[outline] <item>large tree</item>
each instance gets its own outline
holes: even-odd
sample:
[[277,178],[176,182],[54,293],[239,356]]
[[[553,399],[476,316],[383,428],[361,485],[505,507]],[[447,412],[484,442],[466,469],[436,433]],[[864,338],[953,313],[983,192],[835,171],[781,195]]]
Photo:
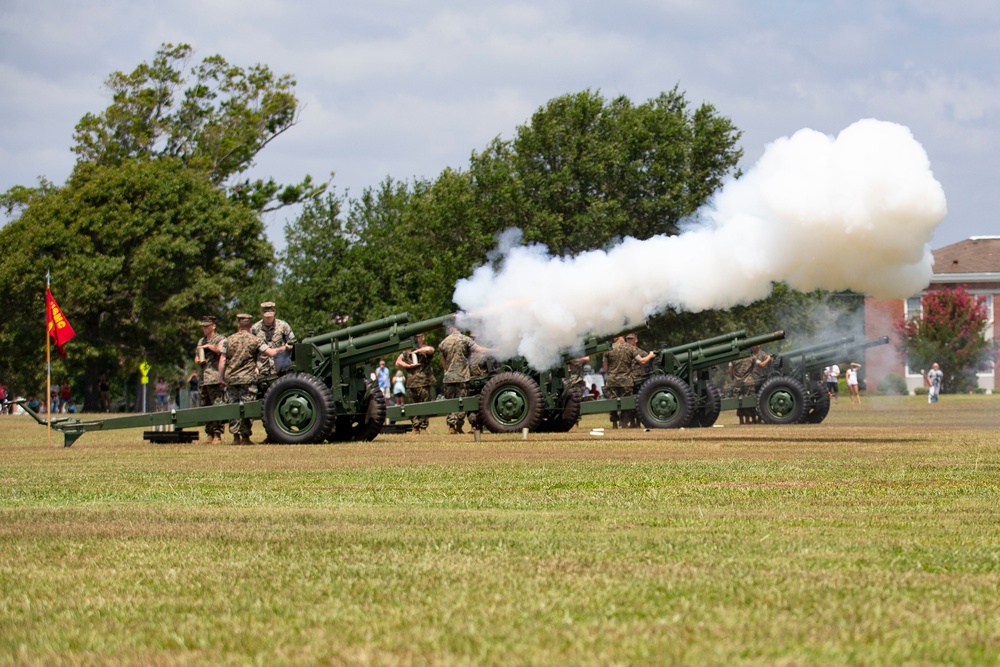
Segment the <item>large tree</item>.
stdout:
[[896,329],[900,341],[897,347],[911,369],[929,370],[933,363],[938,362],[944,374],[942,392],[949,393],[963,392],[976,387],[976,367],[991,359],[995,352],[992,341],[986,339],[984,333],[988,320],[988,308],[983,298],[970,294],[963,286],[953,288],[933,289],[923,296],[921,314],[897,322]]
[[591,90],[555,98],[534,113],[528,124],[518,127],[513,140],[495,139],[483,153],[473,154],[470,169],[482,214],[489,217],[496,228],[517,227],[523,230],[525,242],[543,242],[555,253],[574,253],[602,246],[616,238],[627,236],[643,239],[659,234],[676,234],[678,222],[698,210],[736,167],[743,151],[736,145],[742,133],[708,103],[694,109],[677,88],[637,105],[623,95],[609,101]]
[[86,114],[76,126],[74,151],[81,162],[113,166],[128,160],[168,157],[205,174],[214,185],[225,187],[231,196],[256,209],[266,210],[316,197],[325,186],[315,186],[308,174],[300,184],[280,186],[272,179],[239,179],[254,163],[256,156],[270,143],[297,123],[298,102],[294,92],[295,80],[289,75],[276,76],[266,65],[258,64],[245,68],[229,64],[220,54],[207,57],[198,65],[185,72],[194,52],[189,45],[164,44],[150,63],[142,63],[128,74],[117,70],[105,82],[113,102],[100,114]]
[[273,262],[273,251],[256,211],[230,199],[202,172],[188,169],[176,159],[162,158],[155,160],[126,160],[116,165],[80,164],[66,185],[32,202],[20,217],[0,230],[0,292],[5,295],[9,316],[0,320],[0,345],[19,354],[3,356],[0,365],[5,378],[21,388],[39,387],[44,375],[44,288],[46,271],[51,271],[53,288],[78,337],[69,343],[62,367],[78,381],[86,376],[87,409],[96,408],[94,386],[101,371],[124,379],[142,358],[164,374],[190,357],[193,340],[198,335],[197,318],[208,313],[224,318],[240,305],[237,295]]

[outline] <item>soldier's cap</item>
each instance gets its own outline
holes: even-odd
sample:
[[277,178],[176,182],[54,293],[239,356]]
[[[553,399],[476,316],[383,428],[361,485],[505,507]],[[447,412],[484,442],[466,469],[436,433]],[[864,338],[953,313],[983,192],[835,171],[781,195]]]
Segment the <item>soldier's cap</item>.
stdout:
[[239,323],[246,322],[252,322],[253,316],[245,313],[241,313],[236,316]]
[[260,308],[261,312],[275,311],[276,307],[275,303],[270,301],[260,303]]
[[216,316],[203,316],[201,322],[201,326],[210,326],[216,324]]

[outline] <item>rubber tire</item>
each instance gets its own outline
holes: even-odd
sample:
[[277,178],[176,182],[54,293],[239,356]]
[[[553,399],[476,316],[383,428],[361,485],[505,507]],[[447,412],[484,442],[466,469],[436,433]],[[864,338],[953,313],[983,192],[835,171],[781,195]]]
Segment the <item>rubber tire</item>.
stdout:
[[819,386],[807,395],[807,406],[802,419],[802,423],[818,424],[822,422],[828,414],[831,406],[831,399],[829,394],[824,386]]
[[636,408],[640,420],[646,428],[684,428],[691,422],[696,404],[693,392],[688,384],[679,377],[668,374],[659,374],[650,378],[643,383],[636,397]]
[[340,414],[335,421],[335,429],[327,435],[327,441],[332,442],[365,441],[372,441],[379,435],[386,420],[387,405],[384,393],[373,383],[367,380],[364,395],[357,397],[362,406],[362,413]]
[[561,401],[563,408],[546,411],[537,430],[543,432],[564,433],[570,431],[579,421],[581,414],[582,392],[579,388],[573,388],[563,394]]
[[530,431],[537,431],[542,418],[542,407],[543,399],[539,385],[531,377],[519,372],[503,372],[489,379],[480,391],[479,423],[494,433],[506,433],[519,432],[526,427]]
[[291,373],[280,377],[269,387],[264,397],[262,409],[262,421],[270,441],[280,444],[303,444],[322,443],[335,423],[336,408],[332,394],[324,382],[315,376],[304,373]]
[[806,409],[806,392],[804,386],[798,379],[791,377],[775,377],[766,381],[757,393],[757,411],[762,421],[775,425],[793,424],[801,421]]
[[690,425],[693,427],[710,427],[714,425],[721,413],[721,393],[717,387],[710,381],[706,381],[704,396],[701,397],[702,403],[702,407],[696,410],[692,418]]

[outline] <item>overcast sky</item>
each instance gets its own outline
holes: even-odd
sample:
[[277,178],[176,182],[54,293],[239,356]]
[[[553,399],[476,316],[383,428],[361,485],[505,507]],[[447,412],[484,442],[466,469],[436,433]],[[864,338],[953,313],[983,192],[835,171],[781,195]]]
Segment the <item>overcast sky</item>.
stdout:
[[[78,3],[48,0],[0,0],[0,192],[14,185],[33,185],[39,175],[61,185],[73,169],[72,132],[85,112],[100,113],[109,102],[102,85],[108,74],[149,61],[162,43],[190,43],[197,61],[216,52],[240,67],[260,62],[295,77],[302,108],[300,123],[262,152],[254,174],[296,183],[306,173],[323,180],[335,171],[334,186],[355,196],[384,179],[435,178],[445,167],[466,168],[469,155],[498,135],[507,138],[550,98],[587,89],[598,90],[608,98],[624,94],[637,104],[677,85],[693,103],[710,102],[743,131],[744,171],[759,157],[768,142],[806,127],[834,135],[860,118],[872,117],[907,125],[925,149],[947,196],[949,213],[934,235],[934,249],[974,236],[1000,234],[1000,8],[997,0],[664,0],[481,2],[364,2],[285,0],[94,0]],[[267,218],[269,237],[283,247],[283,213]]]

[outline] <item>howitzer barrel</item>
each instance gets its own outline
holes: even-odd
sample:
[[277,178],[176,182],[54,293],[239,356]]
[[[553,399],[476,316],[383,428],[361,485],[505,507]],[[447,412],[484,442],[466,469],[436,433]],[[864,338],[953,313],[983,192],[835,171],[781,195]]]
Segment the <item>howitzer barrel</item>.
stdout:
[[[453,318],[453,313],[441,317],[405,324],[394,324],[382,330],[355,337],[333,340],[324,345],[317,346],[317,350],[322,354],[328,356],[334,353],[341,354],[348,354],[360,360],[382,353],[381,347],[391,343],[397,343],[421,333],[425,333],[441,327],[449,320]],[[367,357],[363,356],[370,350],[372,354]]]
[[666,355],[667,359],[672,356],[678,364],[690,364],[690,368],[696,370],[735,360],[744,356],[744,352],[751,347],[784,339],[784,331],[777,331],[748,338],[738,339],[733,339],[729,342],[703,348],[691,349],[678,355]]
[[703,348],[720,343],[728,342],[735,339],[743,337],[746,333],[745,328],[737,331],[731,332],[717,336],[673,347],[662,350],[662,353],[676,356],[688,351],[698,348]]
[[370,332],[389,327],[396,324],[404,324],[410,322],[410,316],[408,312],[402,313],[367,322],[331,332],[309,337],[301,342],[305,344],[319,345],[334,340],[339,340],[364,334]]
[[852,336],[847,336],[830,341],[792,349],[778,353],[782,357],[793,357],[822,352],[837,350],[854,342],[855,338]]
[[[601,337],[590,335],[585,338],[584,345],[584,355],[593,355],[608,351],[610,349],[612,342],[607,341],[607,336]],[[642,321],[636,324],[631,325],[609,337],[612,339],[619,336],[623,336],[645,330],[649,327],[647,321]]]

